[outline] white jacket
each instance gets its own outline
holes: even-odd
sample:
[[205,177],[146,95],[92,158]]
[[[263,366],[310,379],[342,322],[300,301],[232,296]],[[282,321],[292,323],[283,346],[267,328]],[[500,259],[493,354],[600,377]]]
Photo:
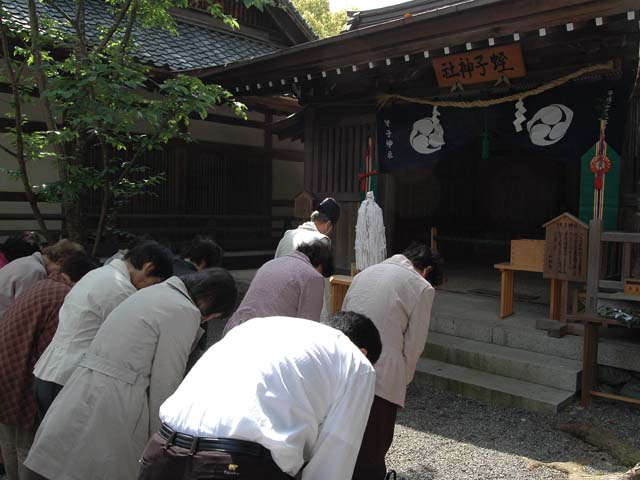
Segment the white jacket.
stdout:
[[115,308],[136,291],[135,286],[131,283],[130,276],[126,263],[116,258],[109,264],[88,273],[75,285],[66,297],[59,313],[59,323],[54,338],[36,364],[34,370],[34,375],[39,379],[64,385],[72,374],[107,317]]

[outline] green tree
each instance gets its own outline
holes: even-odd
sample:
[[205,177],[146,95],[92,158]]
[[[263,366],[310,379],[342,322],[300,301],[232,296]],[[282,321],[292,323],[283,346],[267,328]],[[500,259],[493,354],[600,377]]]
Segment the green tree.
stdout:
[[[151,175],[140,161],[144,153],[165,148],[170,140],[178,138],[189,139],[187,129],[192,113],[206,118],[209,108],[226,104],[239,116],[246,119],[246,107],[234,99],[231,93],[217,85],[205,85],[200,79],[180,74],[163,79],[155,77],[153,70],[136,59],[132,30],[140,26],[160,28],[175,33],[175,24],[168,9],[188,7],[189,0],[105,0],[113,14],[113,23],[102,27],[96,36],[87,34],[85,22],[87,7],[84,0],[75,0],[74,12],[65,11],[55,0],[40,0],[59,14],[63,21],[57,21],[37,7],[38,0],[27,0],[30,15],[28,28],[12,21],[0,0],[0,33],[3,81],[10,83],[12,97],[12,116],[16,121],[11,133],[15,151],[2,147],[16,159],[19,168],[6,172],[21,181],[35,217],[43,234],[52,239],[38,206],[38,200],[61,202],[67,235],[74,240],[84,241],[89,236],[83,218],[82,202],[91,192],[98,192],[101,199],[100,212],[93,248],[94,254],[114,212],[133,197],[149,193],[150,188],[164,180],[164,175]],[[27,165],[38,160],[56,161],[59,180],[35,188],[29,180]],[[24,106],[35,101],[43,112],[46,129],[34,132],[24,129],[28,121]],[[211,0],[210,13],[237,29],[237,22],[223,12],[220,5]],[[241,0],[244,4],[262,9],[271,0]],[[90,150],[98,151],[100,160],[97,166],[88,162]]]
[[294,5],[320,38],[324,38],[337,35],[344,29],[348,18],[345,10],[335,12],[331,12],[329,0],[293,0]]

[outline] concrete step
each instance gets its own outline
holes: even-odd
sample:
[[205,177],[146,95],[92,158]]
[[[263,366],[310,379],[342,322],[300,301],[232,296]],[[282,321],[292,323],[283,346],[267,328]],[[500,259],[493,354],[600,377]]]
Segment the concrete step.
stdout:
[[426,358],[421,358],[418,363],[416,373],[416,380],[428,383],[442,389],[448,390],[486,402],[524,409],[545,414],[556,414],[561,408],[572,400],[575,393],[555,388],[506,377]]
[[516,379],[573,392],[578,390],[582,367],[581,362],[573,360],[497,345],[472,340],[434,332],[430,332],[423,356],[435,360]]
[[[549,337],[545,331],[533,329],[534,325],[530,320],[521,322],[517,319],[498,320],[497,313],[490,315],[481,311],[468,311],[455,314],[444,313],[440,311],[432,315],[430,331],[487,343],[578,361],[582,361],[583,343],[583,337],[570,335],[560,338]],[[640,343],[636,342],[613,341],[609,339],[601,338],[598,355],[598,364],[606,366],[640,372]]]

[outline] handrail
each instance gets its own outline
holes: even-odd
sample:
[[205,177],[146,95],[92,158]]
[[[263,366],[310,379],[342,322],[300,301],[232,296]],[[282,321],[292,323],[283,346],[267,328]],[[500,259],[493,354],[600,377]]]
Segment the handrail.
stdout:
[[626,232],[612,231],[607,232],[602,232],[600,237],[602,242],[630,243],[640,243],[640,233]]

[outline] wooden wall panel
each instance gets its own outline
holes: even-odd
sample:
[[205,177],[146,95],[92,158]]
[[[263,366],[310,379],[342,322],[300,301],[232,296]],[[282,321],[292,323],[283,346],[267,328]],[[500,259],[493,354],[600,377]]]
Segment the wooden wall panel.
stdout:
[[341,205],[341,218],[332,234],[336,267],[341,273],[349,272],[351,263],[355,260],[354,249],[357,212],[360,202],[359,183],[357,177],[366,153],[368,140],[370,136],[375,147],[375,113],[349,112],[330,110],[309,109],[305,117],[305,189],[314,195],[318,201],[328,196],[334,197]]

